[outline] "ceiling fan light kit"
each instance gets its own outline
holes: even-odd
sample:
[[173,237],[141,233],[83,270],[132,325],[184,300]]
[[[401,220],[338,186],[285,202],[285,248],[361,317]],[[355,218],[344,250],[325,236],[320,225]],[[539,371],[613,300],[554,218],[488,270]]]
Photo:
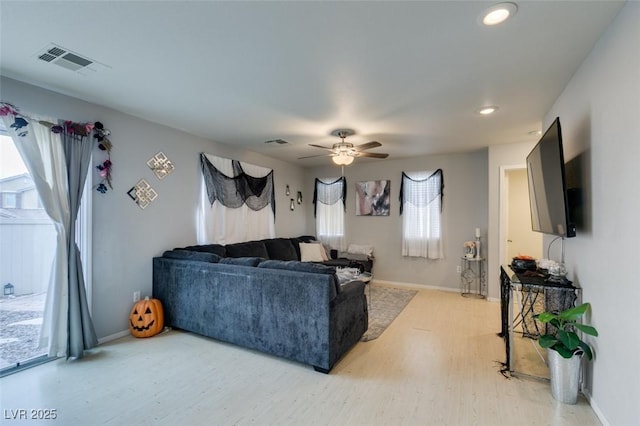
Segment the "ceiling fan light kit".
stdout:
[[346,153],[341,153],[332,157],[333,162],[337,165],[349,165],[354,162],[354,157]]
[[387,158],[389,154],[383,153],[375,153],[365,152],[365,150],[382,146],[380,142],[374,141],[369,142],[356,146],[351,143],[345,142],[345,138],[356,133],[351,129],[337,129],[331,132],[331,135],[341,137],[341,142],[335,144],[331,147],[313,144],[309,145],[313,147],[324,149],[330,151],[328,154],[324,154],[301,157],[299,159],[311,158],[321,156],[330,156],[335,164],[340,166],[349,165],[354,161],[355,157]]

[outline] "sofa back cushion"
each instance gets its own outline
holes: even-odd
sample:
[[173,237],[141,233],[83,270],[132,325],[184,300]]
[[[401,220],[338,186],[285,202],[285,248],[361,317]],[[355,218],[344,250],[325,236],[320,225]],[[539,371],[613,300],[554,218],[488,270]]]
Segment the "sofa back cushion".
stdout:
[[184,250],[203,252],[213,253],[221,257],[226,257],[226,251],[224,245],[216,244],[210,244],[208,245],[197,245],[185,247]]
[[213,253],[193,251],[177,249],[175,250],[171,250],[163,252],[163,257],[167,258],[198,261],[213,263],[218,263],[221,259],[221,257]]
[[336,271],[334,267],[324,265],[320,264],[296,261],[265,260],[258,265],[258,268],[287,270],[291,271],[313,273],[329,275],[333,276],[334,281],[336,288],[336,292],[340,294],[341,288],[336,275]]
[[258,266],[261,262],[265,261],[265,258],[257,257],[244,257],[232,258],[228,257],[226,258],[221,258],[219,263],[223,264],[236,265],[254,267]]
[[265,246],[268,253],[268,259],[275,260],[291,261],[292,260],[299,260],[299,258],[291,239],[285,238],[273,238],[275,239],[270,239],[262,240]]
[[232,257],[236,258],[241,257],[260,257],[268,260],[269,256],[265,244],[261,241],[249,241],[251,242],[246,242],[231,244],[225,246],[226,254],[227,257]]

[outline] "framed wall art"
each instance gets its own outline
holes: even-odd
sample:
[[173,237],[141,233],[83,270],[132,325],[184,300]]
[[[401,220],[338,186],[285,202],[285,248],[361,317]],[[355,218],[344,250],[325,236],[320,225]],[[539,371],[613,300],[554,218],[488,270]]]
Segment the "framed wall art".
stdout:
[[356,216],[389,216],[390,206],[390,180],[376,180],[372,181],[356,182]]

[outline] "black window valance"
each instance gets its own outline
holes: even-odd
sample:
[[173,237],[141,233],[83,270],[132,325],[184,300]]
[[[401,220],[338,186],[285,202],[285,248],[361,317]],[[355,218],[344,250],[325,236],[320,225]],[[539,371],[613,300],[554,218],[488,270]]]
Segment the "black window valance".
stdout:
[[444,185],[443,178],[443,173],[442,169],[438,169],[429,176],[423,179],[413,179],[404,172],[402,172],[402,179],[399,198],[400,202],[400,216],[403,212],[403,207],[405,203],[409,203],[419,207],[425,207],[438,197],[440,197],[442,211],[442,201]]
[[206,187],[208,199],[211,205],[217,200],[223,205],[228,208],[238,208],[245,204],[251,209],[255,211],[261,210],[270,204],[275,218],[275,211],[276,207],[273,180],[273,170],[263,177],[253,177],[243,171],[240,161],[232,160],[233,176],[227,176],[219,170],[207,159],[205,154],[201,152],[200,157],[201,167]]
[[339,178],[332,182],[326,183],[317,178],[315,179],[313,205],[314,203],[314,217],[316,216],[317,206],[317,202],[327,205],[332,205],[342,200],[344,209],[346,210],[346,178],[344,177]]

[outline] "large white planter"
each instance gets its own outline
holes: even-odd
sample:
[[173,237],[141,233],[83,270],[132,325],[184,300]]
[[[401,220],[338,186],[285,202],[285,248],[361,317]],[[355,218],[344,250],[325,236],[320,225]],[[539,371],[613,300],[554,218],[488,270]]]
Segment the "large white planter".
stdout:
[[582,355],[575,355],[571,358],[567,359],[562,357],[557,351],[551,349],[547,351],[552,392],[552,396],[557,400],[566,404],[576,404],[578,396]]

